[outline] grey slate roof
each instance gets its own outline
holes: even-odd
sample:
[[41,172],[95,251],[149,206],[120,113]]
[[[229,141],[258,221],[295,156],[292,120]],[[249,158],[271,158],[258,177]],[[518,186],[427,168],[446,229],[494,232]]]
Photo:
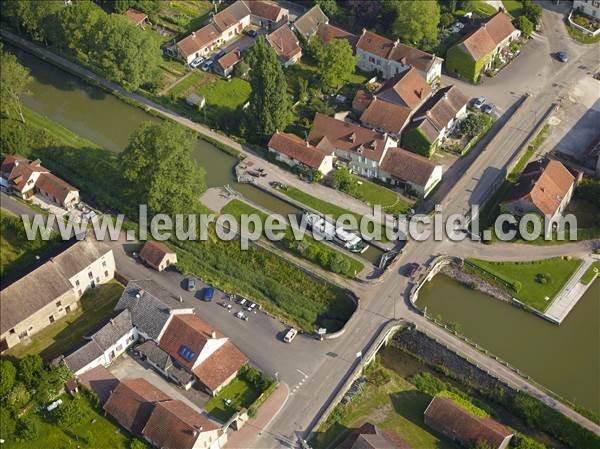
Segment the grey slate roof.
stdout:
[[320,25],[328,23],[328,18],[321,9],[318,4],[314,6],[303,15],[294,22],[293,26],[303,37],[307,39],[316,33]]
[[166,324],[172,310],[184,308],[169,292],[151,280],[132,280],[126,286],[115,308],[116,311],[127,309],[131,312],[131,317],[133,325],[141,332],[150,338],[155,340],[159,337],[162,330]]
[[119,339],[132,330],[133,326],[130,310],[126,309],[114,317],[92,336],[93,339],[103,351],[114,345]]
[[100,347],[94,340],[91,340],[78,349],[64,358],[64,362],[72,372],[76,372],[94,360],[102,356],[104,351]]
[[69,279],[103,256],[112,251],[107,245],[90,238],[86,238],[68,247],[62,252],[28,274],[2,290],[0,302],[0,333],[4,333],[36,312],[73,289]]

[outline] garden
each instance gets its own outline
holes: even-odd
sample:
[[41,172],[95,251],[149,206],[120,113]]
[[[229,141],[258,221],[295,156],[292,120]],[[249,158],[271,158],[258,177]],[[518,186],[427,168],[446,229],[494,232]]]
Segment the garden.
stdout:
[[[359,274],[364,268],[363,264],[351,257],[339,251],[332,249],[324,243],[316,240],[307,232],[301,241],[297,241],[290,226],[286,226],[284,238],[277,242],[271,242],[275,245],[297,256],[305,259],[328,271],[350,278],[352,278]],[[240,200],[234,199],[227,204],[222,210],[222,214],[231,214],[240,222],[241,215],[257,215],[264,225],[268,219],[268,214],[261,211]],[[254,228],[248,231],[253,232]]]
[[493,262],[474,259],[469,259],[465,261],[468,268],[474,269],[487,279],[507,289],[517,299],[529,306],[543,313],[548,307],[556,296],[582,263],[581,259],[565,256],[536,261],[512,262]]
[[237,376],[215,396],[210,399],[204,407],[206,412],[212,417],[223,423],[230,419],[233,414],[242,410],[247,410],[249,417],[254,417],[259,406],[273,391],[276,386],[275,381],[249,365],[245,365],[240,370]]
[[[4,441],[3,448],[12,449],[29,449],[33,447],[42,447],[48,449],[62,449],[68,447],[78,447],[82,449],[95,449],[99,447],[108,447],[116,449],[150,449],[147,444],[136,438],[105,417],[96,395],[83,386],[79,386],[79,392],[73,397],[64,393],[64,382],[73,376],[64,365],[46,367],[39,356],[30,355],[14,362],[4,358],[0,363],[0,373],[2,381],[0,385],[0,436]],[[47,412],[46,407],[58,398],[63,402],[53,410]]]

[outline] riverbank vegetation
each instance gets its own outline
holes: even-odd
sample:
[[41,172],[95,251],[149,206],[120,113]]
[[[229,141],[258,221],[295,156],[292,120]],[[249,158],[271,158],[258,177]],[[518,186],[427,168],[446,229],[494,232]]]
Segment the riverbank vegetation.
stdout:
[[[284,239],[272,243],[297,256],[305,259],[324,269],[349,278],[353,278],[364,269],[364,265],[353,258],[337,250],[331,248],[324,243],[316,240],[307,232],[301,241],[297,241],[290,226],[286,226]],[[257,215],[263,224],[266,223],[268,215],[240,200],[234,199],[227,204],[222,210],[222,214],[230,214],[236,218],[240,223],[240,218],[242,214],[251,215]]]
[[498,262],[493,262],[475,259],[467,259],[465,266],[469,268],[474,268],[483,274],[484,278],[509,289],[511,294],[516,298],[527,305],[543,313],[552,302],[555,297],[569,280],[581,264],[582,260],[569,256],[565,256],[536,261]]
[[53,234],[49,240],[42,240],[41,236],[37,234],[35,240],[29,240],[26,235],[24,226],[20,218],[4,209],[0,209],[0,252],[2,256],[0,259],[0,275],[4,281],[33,264],[38,258],[42,258],[53,250],[60,242],[57,234]]

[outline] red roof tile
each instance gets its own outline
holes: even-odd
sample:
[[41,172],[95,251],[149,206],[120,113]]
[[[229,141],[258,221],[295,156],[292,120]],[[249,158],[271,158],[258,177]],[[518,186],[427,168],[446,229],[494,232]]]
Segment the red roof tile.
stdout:
[[437,165],[433,162],[426,158],[409,151],[399,148],[393,147],[388,150],[381,164],[380,170],[390,173],[393,177],[404,182],[410,182],[417,185],[425,186],[430,178]]
[[142,23],[146,20],[148,16],[144,13],[138,10],[131,8],[129,8],[125,13],[128,18],[129,19],[136,25],[138,25]]
[[204,27],[192,33],[183,39],[177,42],[177,46],[182,54],[186,57],[199,51],[216,41],[221,36],[221,32],[212,22]]
[[317,35],[322,42],[327,43],[334,39],[344,39],[348,41],[354,52],[356,47],[359,37],[347,31],[329,24],[328,23],[324,23],[318,26]]
[[148,240],[143,246],[140,252],[140,257],[148,263],[153,266],[158,267],[166,255],[174,254],[175,252],[166,245],[160,242]]
[[392,103],[375,98],[364,111],[360,117],[361,122],[367,126],[375,128],[393,134],[398,134],[406,126],[412,110],[405,106]]
[[248,362],[248,358],[231,342],[227,341],[196,368],[193,371],[202,383],[212,390],[215,390],[225,382],[239,370],[244,365]]
[[288,25],[283,25],[267,36],[267,40],[279,57],[285,61],[288,61],[301,54],[302,50],[296,37]]
[[503,12],[500,11],[474,31],[470,33],[460,41],[464,45],[475,61],[477,61],[493,51],[496,47],[500,43],[513,33],[516,29],[513,25],[509,16]]
[[432,91],[429,85],[414,67],[395,76],[387,81],[376,93],[377,96],[390,102],[402,104],[412,109],[417,107],[425,101],[430,95]]
[[276,132],[271,138],[268,144],[269,148],[285,155],[292,159],[302,163],[316,170],[321,166],[326,155],[331,154],[331,151],[322,150],[309,144],[297,136],[292,134],[282,133]]
[[241,54],[239,48],[235,48],[223,56],[218,60],[218,64],[222,67],[223,70],[227,70],[233,66],[241,60]]
[[73,192],[78,192],[78,189],[66,182],[51,173],[42,173],[39,177],[35,185],[37,189],[48,195],[53,196],[60,204],[64,203],[68,195]]
[[276,3],[271,1],[257,0],[244,0],[247,6],[251,10],[252,15],[270,20],[270,21],[277,22],[279,19],[282,12],[282,8]]

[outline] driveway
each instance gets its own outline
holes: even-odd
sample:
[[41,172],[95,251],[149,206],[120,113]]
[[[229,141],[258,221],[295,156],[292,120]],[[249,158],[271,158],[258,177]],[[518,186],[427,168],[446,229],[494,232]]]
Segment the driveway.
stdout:
[[154,370],[146,363],[139,360],[126,352],[115,361],[108,367],[108,371],[114,376],[120,380],[138,378],[143,378],[153,385],[167,394],[174,399],[180,400],[199,412],[202,412],[206,403],[209,399],[209,395],[198,390],[192,387],[189,391],[183,390],[167,380]]

